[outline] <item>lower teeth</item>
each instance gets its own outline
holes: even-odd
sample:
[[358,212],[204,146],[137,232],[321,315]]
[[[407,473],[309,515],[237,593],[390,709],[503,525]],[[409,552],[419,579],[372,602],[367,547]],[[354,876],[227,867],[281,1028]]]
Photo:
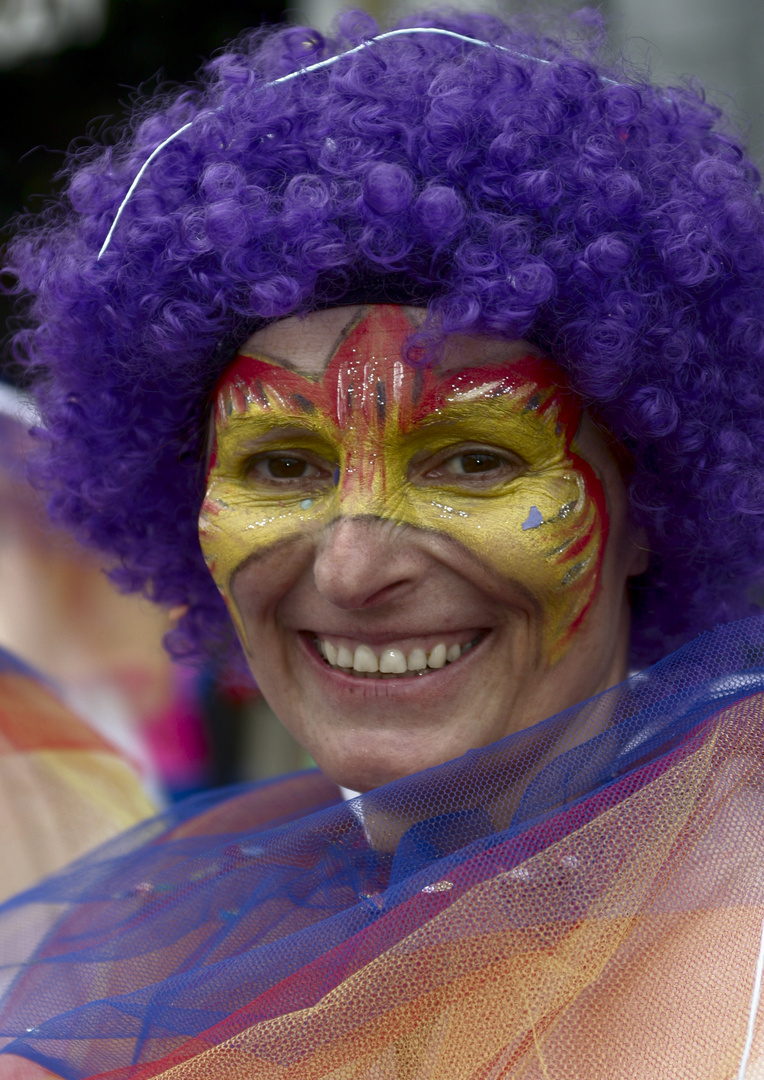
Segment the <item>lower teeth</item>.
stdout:
[[403,673],[362,672],[350,668],[341,668],[338,666],[332,669],[352,673],[355,677],[371,679],[397,679],[419,677],[434,673],[437,669],[426,669],[410,671]]

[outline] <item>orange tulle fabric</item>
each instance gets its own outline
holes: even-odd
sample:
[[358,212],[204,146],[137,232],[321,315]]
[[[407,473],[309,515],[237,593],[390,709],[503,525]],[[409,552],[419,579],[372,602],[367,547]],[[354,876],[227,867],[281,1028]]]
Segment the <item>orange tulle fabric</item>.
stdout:
[[121,757],[117,750],[63,705],[43,681],[22,666],[0,668],[0,880],[0,901],[18,892],[110,838],[157,812],[134,769]]
[[[63,913],[26,958],[18,954],[0,1015],[0,1031],[20,1070],[19,1080],[48,1075],[125,1080],[734,1080],[764,1078],[764,1014],[759,1006],[764,947],[764,673],[755,665],[738,676],[699,671],[698,653],[656,682],[613,691],[519,742],[512,739],[343,806],[330,783],[315,772],[236,792],[151,828],[137,847],[93,859],[89,886],[74,897],[74,878],[65,874],[27,903],[0,907],[0,915],[26,928],[54,901]],[[597,734],[554,755],[574,721]],[[738,652],[760,647],[761,627],[754,626]],[[702,691],[677,687],[688,670]],[[713,635],[700,650],[712,666],[714,645]],[[545,794],[528,809],[534,786]]]
[[[438,899],[459,883],[449,878],[431,884],[432,915],[416,931],[360,967],[315,1005],[250,1025],[257,1002],[158,1063],[105,1075],[111,1080],[157,1077],[167,1080],[484,1080],[667,1080],[671,1078],[730,1080],[738,1075],[747,1035],[763,926],[764,750],[760,734],[764,717],[764,695],[757,695],[718,715],[701,748],[558,842],[508,870],[464,890],[457,901],[438,912]],[[764,1076],[764,1028],[759,1024],[746,1079]]]

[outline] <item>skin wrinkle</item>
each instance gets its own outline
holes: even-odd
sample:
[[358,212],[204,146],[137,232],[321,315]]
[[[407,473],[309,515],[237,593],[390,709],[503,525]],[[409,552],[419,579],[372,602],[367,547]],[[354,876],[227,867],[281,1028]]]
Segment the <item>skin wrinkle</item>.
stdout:
[[[446,337],[436,365],[419,369],[403,362],[407,340],[424,313],[378,305],[326,310],[266,326],[248,341],[219,383],[214,412],[215,437],[199,530],[204,556],[231,613],[257,683],[281,720],[333,780],[364,791],[518,731],[623,679],[630,627],[625,581],[643,570],[646,558],[628,518],[624,485],[614,457],[553,364],[525,342],[456,335]],[[430,649],[440,641],[478,644],[459,660],[425,677],[368,680],[330,668],[314,649],[317,636],[342,645]],[[484,472],[463,471],[481,453]],[[282,480],[271,472],[291,462]],[[273,360],[288,355],[289,367]]]

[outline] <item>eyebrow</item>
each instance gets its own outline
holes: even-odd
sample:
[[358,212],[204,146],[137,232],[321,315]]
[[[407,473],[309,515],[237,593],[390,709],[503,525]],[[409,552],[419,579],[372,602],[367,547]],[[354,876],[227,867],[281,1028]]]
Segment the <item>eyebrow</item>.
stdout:
[[245,423],[249,426],[255,425],[262,430],[262,433],[251,439],[245,439],[242,445],[248,448],[254,448],[280,439],[293,437],[297,438],[309,435],[314,437],[317,433],[317,429],[311,425],[284,424],[276,418],[265,415],[256,417],[246,414],[237,414],[228,418],[230,427],[232,422]]
[[485,408],[494,403],[505,402],[511,405],[516,415],[521,416],[533,413],[543,424],[548,424],[553,414],[551,410],[541,410],[537,407],[528,407],[528,402],[513,401],[510,393],[490,398],[457,401],[448,403],[418,417],[412,424],[411,428],[447,428],[459,424],[484,420],[492,424],[496,419],[496,412]]

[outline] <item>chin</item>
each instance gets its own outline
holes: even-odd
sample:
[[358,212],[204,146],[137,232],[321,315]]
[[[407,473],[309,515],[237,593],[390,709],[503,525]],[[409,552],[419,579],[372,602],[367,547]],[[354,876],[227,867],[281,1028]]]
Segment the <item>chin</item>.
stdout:
[[453,739],[445,738],[441,727],[436,734],[424,733],[418,736],[404,735],[398,729],[382,735],[376,731],[372,737],[365,738],[356,731],[352,737],[352,745],[346,749],[335,745],[330,749],[314,750],[308,749],[323,772],[339,786],[360,792],[369,791],[460,756],[476,744],[467,745]]
[[370,751],[367,755],[357,749],[345,755],[333,755],[329,758],[313,755],[322,772],[341,787],[360,792],[365,792],[400,779],[434,763],[430,761],[401,760],[392,755],[388,757],[381,757]]

